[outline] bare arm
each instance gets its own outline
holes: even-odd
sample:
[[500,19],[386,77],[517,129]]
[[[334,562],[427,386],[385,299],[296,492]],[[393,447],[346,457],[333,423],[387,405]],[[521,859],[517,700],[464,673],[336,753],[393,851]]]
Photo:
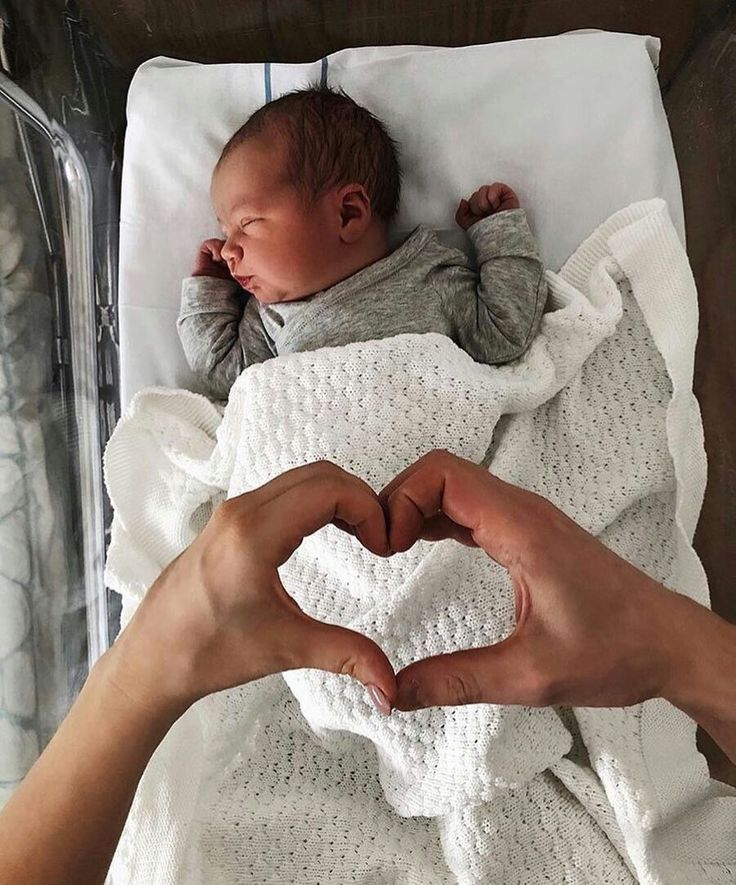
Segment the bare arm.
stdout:
[[666,604],[670,606],[673,637],[680,648],[679,661],[673,663],[663,696],[702,726],[732,761],[736,765],[736,625],[728,622],[715,613],[687,598],[668,591]]
[[0,813],[0,883],[90,885],[104,882],[139,780],[153,752],[182,710],[173,707],[143,708],[130,702],[110,678],[115,658],[108,652],[94,666],[75,704],[42,754]]

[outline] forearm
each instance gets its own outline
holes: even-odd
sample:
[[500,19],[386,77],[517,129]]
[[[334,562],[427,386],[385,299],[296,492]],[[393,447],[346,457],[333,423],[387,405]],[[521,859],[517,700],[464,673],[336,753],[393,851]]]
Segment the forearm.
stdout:
[[518,358],[526,351],[538,330],[547,296],[547,286],[542,263],[523,210],[511,210],[483,219],[470,227],[468,233],[474,247],[479,268],[479,277],[469,281],[468,290],[452,300],[451,308],[455,315],[461,345],[477,360],[488,363],[504,363]]
[[118,690],[112,677],[115,661],[114,646],[95,665],[73,707],[44,751],[0,814],[0,882],[22,882],[26,885],[103,883],[127,816],[138,783],[153,752],[184,709],[141,710]]
[[667,640],[673,649],[669,680],[663,694],[669,701],[690,716],[709,733],[732,761],[736,764],[736,626],[688,598],[674,594],[675,599],[669,601],[670,609],[667,627],[671,632]]
[[210,392],[226,398],[230,388],[246,365],[239,335],[239,328],[243,313],[239,295],[239,288],[235,282],[207,277],[189,277],[183,281],[179,316],[177,320],[177,329],[188,364],[194,373],[209,386]]

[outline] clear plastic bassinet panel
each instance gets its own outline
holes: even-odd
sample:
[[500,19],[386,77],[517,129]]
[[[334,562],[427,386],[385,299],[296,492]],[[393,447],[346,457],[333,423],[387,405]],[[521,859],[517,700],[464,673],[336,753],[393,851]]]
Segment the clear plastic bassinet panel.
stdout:
[[[86,162],[69,133],[5,73],[0,73],[0,808],[20,782],[67,713],[95,660],[104,652],[116,631],[103,582],[106,512],[101,469],[102,443],[117,415],[113,385],[117,361],[108,308],[102,301],[93,263],[94,220],[91,182]],[[3,69],[13,68],[3,48]]]

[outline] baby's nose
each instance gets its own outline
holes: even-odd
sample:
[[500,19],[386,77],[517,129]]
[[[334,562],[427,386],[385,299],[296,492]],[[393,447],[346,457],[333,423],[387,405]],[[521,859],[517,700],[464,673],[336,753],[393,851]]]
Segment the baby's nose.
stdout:
[[238,252],[242,252],[242,250],[237,249],[234,244],[232,244],[230,240],[226,240],[221,249],[221,254],[224,259],[229,262],[231,260],[237,260],[238,256]]
[[236,249],[233,245],[228,242],[226,242],[221,249],[221,256],[226,262],[231,273],[232,274],[236,268],[238,263],[242,257],[242,250]]

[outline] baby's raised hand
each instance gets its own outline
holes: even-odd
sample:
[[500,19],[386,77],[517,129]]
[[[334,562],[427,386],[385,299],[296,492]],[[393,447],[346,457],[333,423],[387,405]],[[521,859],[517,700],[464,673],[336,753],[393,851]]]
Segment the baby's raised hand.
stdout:
[[469,200],[462,199],[456,213],[455,219],[459,226],[466,230],[473,224],[482,219],[502,211],[519,208],[520,204],[514,191],[506,184],[498,182],[483,186],[474,192]]
[[220,253],[225,241],[217,238],[211,238],[202,243],[197,254],[191,276],[207,276],[225,279],[232,279],[227,263]]

